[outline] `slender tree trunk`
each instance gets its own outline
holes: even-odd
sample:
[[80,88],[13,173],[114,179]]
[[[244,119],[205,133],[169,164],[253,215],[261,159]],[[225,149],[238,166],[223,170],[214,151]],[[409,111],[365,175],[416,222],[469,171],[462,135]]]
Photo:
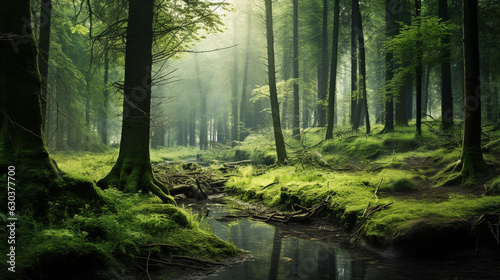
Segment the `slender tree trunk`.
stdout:
[[362,93],[362,99],[365,113],[365,117],[366,133],[370,134],[371,130],[368,107],[367,90],[366,81],[367,77],[366,68],[366,60],[365,45],[363,27],[361,13],[359,7],[359,2],[357,6],[358,15],[358,19],[359,35],[358,34],[359,42],[359,62],[361,79],[360,81],[360,85]]
[[154,5],[154,0],[129,0],[129,13],[126,40],[124,96],[122,130],[119,155],[117,161],[109,174],[98,182],[99,186],[103,188],[114,186],[125,192],[133,193],[139,190],[150,191],[159,197],[163,202],[175,204],[166,187],[160,182],[154,178],[150,160],[150,145],[149,141],[150,131],[151,88],[152,52]]
[[[39,41],[38,50],[39,53],[38,58],[38,63],[41,80],[41,98],[42,118],[45,119],[47,114],[48,84],[48,64],[49,60],[50,48],[50,30],[51,26],[52,4],[52,0],[44,0],[41,2],[40,21]],[[42,129],[45,129],[45,120],[43,123]]]
[[[232,73],[232,81],[231,85],[232,89],[231,98],[232,126],[231,130],[232,134],[231,141],[231,146],[234,147],[239,139],[238,127],[239,123],[238,116],[239,116],[238,109],[238,49],[234,47],[233,52]],[[236,16],[234,20],[233,31],[234,33],[233,38],[233,42],[236,43],[237,31],[237,19]]]
[[323,10],[322,33],[322,41],[321,54],[319,87],[318,114],[318,126],[322,127],[326,127],[326,119],[327,113],[326,100],[328,89],[328,76],[329,72],[328,65],[329,67],[328,58],[328,0],[323,0]]
[[[441,106],[442,130],[447,130],[453,126],[453,103],[452,90],[451,71],[451,67],[450,63],[451,55],[450,47],[448,46],[450,42],[450,35],[445,35],[441,40],[442,45],[444,45],[445,49],[442,54],[443,63],[441,65],[441,97],[442,101]],[[447,0],[439,0],[439,16],[444,22],[449,20]]]
[[105,51],[104,64],[104,83],[103,102],[102,107],[100,111],[100,139],[103,144],[106,145],[108,144],[108,132],[107,134],[108,126],[108,107],[109,91],[108,87],[109,77],[109,56],[108,51]]
[[277,99],[276,77],[274,50],[274,41],[272,11],[272,0],[265,0],[266,22],[267,45],[268,63],[268,75],[272,116],[274,133],[277,155],[277,163],[284,163],[287,158],[286,148],[281,127],[278,98]]
[[[385,93],[385,124],[384,128],[382,132],[385,133],[390,132],[394,130],[394,109],[393,98],[389,88],[386,88]],[[389,0],[386,0],[386,29],[387,37],[391,37],[397,33],[394,20],[395,12],[395,8],[393,5],[393,1]],[[393,76],[393,56],[391,52],[386,52],[386,87],[388,87],[389,82]]]
[[478,0],[463,0],[463,53],[464,57],[465,87],[464,97],[465,103],[465,120],[463,144],[461,160],[462,162],[462,184],[469,185],[475,184],[477,180],[477,176],[486,173],[488,168],[483,158],[481,147],[481,94],[480,71],[480,62],[478,36]]
[[190,124],[189,141],[189,145],[193,147],[197,146],[196,145],[196,111],[193,107],[190,116]]
[[299,86],[298,82],[299,76],[299,50],[298,41],[299,43],[298,28],[299,21],[298,14],[298,0],[293,0],[293,76],[294,80],[293,91],[293,99],[294,109],[293,114],[292,135],[295,139],[300,140],[300,105]]
[[[417,56],[416,79],[416,129],[417,135],[421,136],[421,129],[422,107],[422,74],[423,70],[422,63],[422,43],[419,39],[417,42]],[[420,35],[421,13],[421,0],[415,0],[416,16],[416,23],[418,27]]]
[[358,23],[358,1],[356,0],[351,0],[351,121],[351,125],[353,129],[357,129],[359,125],[359,118],[356,118],[357,114],[358,104],[359,97],[357,93],[358,87],[357,89],[358,79],[357,68],[358,34],[359,30]]
[[[248,79],[249,59],[250,55],[251,37],[251,25],[252,27],[251,18],[251,11],[248,11],[247,26],[247,37],[246,50],[244,66],[243,72],[242,91],[240,103],[240,115],[239,119],[243,127],[248,127],[246,118],[247,104],[247,98],[246,94],[248,89]],[[242,133],[240,130],[239,141],[243,141],[246,136],[246,133]]]
[[333,139],[333,131],[335,116],[335,106],[336,84],[337,74],[338,56],[337,51],[338,53],[339,29],[340,7],[339,0],[334,0],[334,21],[332,43],[332,55],[331,62],[330,81],[329,92],[328,115],[328,122],[326,134],[325,139]]
[[432,70],[431,66],[429,65],[428,65],[426,70],[425,71],[425,75],[423,78],[423,83],[422,102],[422,115],[424,118],[429,115],[429,109],[430,89],[430,74]]

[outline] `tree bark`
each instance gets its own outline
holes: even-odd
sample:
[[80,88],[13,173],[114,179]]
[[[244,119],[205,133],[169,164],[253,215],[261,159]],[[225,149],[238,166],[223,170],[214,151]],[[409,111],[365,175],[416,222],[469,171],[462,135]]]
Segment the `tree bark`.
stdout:
[[362,94],[362,99],[365,113],[365,117],[366,133],[370,134],[371,130],[368,107],[367,91],[366,82],[367,77],[366,68],[366,59],[365,44],[364,37],[362,20],[361,13],[359,7],[359,2],[357,6],[358,15],[358,19],[359,35],[358,34],[359,42],[359,65],[361,78],[360,83]]
[[99,133],[101,142],[105,145],[109,144],[108,143],[108,132],[107,134],[108,126],[108,105],[109,91],[108,87],[109,77],[109,55],[106,49],[104,60],[104,83],[103,102],[102,106],[100,110],[100,120],[99,125],[100,123]]
[[151,191],[166,203],[176,204],[164,185],[154,178],[150,160],[150,146],[149,142],[150,130],[151,88],[152,53],[153,30],[154,0],[129,0],[129,14],[126,41],[124,96],[122,129],[119,155],[116,163],[108,175],[99,181],[98,185],[102,188],[114,186],[125,192],[133,193],[139,191]]
[[333,138],[333,131],[335,116],[335,105],[336,83],[337,74],[338,56],[338,49],[339,29],[340,7],[339,0],[334,0],[334,21],[332,43],[332,56],[331,61],[330,82],[329,91],[328,114],[328,122],[326,134],[325,139],[327,140]]
[[[233,52],[233,59],[232,63],[233,65],[231,70],[232,72],[232,81],[231,85],[232,89],[231,94],[231,98],[232,126],[231,130],[232,134],[231,141],[231,146],[234,147],[239,139],[239,135],[238,130],[239,121],[238,116],[239,116],[238,109],[238,55],[238,49],[234,47]],[[235,17],[234,21],[233,30],[234,34],[233,35],[233,43],[237,44],[236,43],[237,25],[237,18]]]
[[322,127],[326,127],[326,117],[327,113],[326,100],[328,89],[328,77],[329,71],[328,66],[328,0],[323,0],[323,10],[322,33],[321,61],[319,71],[320,71],[319,80],[319,84],[318,91],[319,89],[318,112],[318,126]]
[[294,80],[293,91],[293,102],[294,106],[293,117],[293,122],[292,135],[295,139],[300,140],[300,105],[299,86],[298,82],[299,76],[299,48],[298,44],[299,40],[298,33],[298,26],[299,22],[298,13],[298,0],[293,0],[293,76]]
[[461,178],[462,176],[462,184],[467,185],[472,185],[476,183],[478,175],[487,173],[488,168],[483,158],[481,147],[481,94],[480,71],[480,64],[478,36],[478,0],[463,0],[463,45],[464,67],[465,79],[464,84],[465,122],[461,160],[462,164]]
[[[59,206],[71,215],[72,209],[82,207],[87,203],[99,201],[99,196],[90,182],[73,179],[58,170],[55,164],[50,158],[45,145],[42,126],[41,90],[42,86],[38,70],[37,51],[31,27],[30,1],[26,0],[20,1],[9,0],[4,2],[0,11],[0,34],[9,35],[0,40],[0,86],[0,170],[6,174],[10,171],[8,176],[16,180],[7,180],[13,183],[8,186],[14,188],[16,193],[16,214],[42,219],[48,211],[51,201],[57,201]],[[4,193],[0,194],[0,203],[7,206],[7,189]],[[58,210],[52,213],[56,214],[62,211]]]
[[358,45],[358,36],[359,30],[358,23],[358,8],[359,6],[357,0],[351,0],[351,120],[351,124],[353,129],[357,129],[359,125],[359,118],[357,118],[359,98],[357,91],[358,79],[357,67]]
[[[422,60],[422,43],[419,39],[417,42],[417,55],[416,78],[416,129],[417,135],[421,136],[421,129],[422,107],[422,75],[423,71]],[[421,15],[421,0],[415,0],[416,16],[416,23],[419,29],[419,33],[420,35]]]
[[[382,133],[390,132],[394,130],[394,109],[393,98],[390,92],[389,88],[386,88],[385,93],[385,125]],[[387,37],[393,36],[397,32],[396,29],[394,20],[395,8],[393,5],[393,1],[390,0],[386,0],[386,31]],[[388,87],[389,81],[392,79],[393,75],[393,56],[391,52],[386,52],[386,87]]]
[[[252,27],[251,18],[251,11],[248,11],[247,26],[247,37],[246,50],[244,66],[243,72],[242,91],[240,103],[240,112],[239,110],[240,118],[240,123],[242,123],[243,127],[248,127],[246,118],[247,104],[247,95],[248,79],[249,59],[250,55],[251,37],[251,25]],[[240,141],[243,141],[247,134],[240,131],[239,138]]]
[[[41,81],[41,98],[42,118],[45,119],[47,114],[48,86],[48,66],[50,50],[50,30],[51,26],[52,6],[52,0],[44,0],[41,2],[40,21],[39,41],[38,48],[39,52],[38,59],[38,63]],[[42,124],[42,129],[45,130],[46,122],[45,124],[45,120]]]
[[[442,57],[443,61],[441,65],[441,107],[442,129],[447,130],[453,127],[453,101],[452,92],[451,69],[450,61],[451,57],[451,51],[449,46],[450,40],[450,35],[445,35],[441,40],[442,45],[444,45],[445,49],[442,53]],[[447,0],[439,0],[439,16],[444,22],[449,20]]]
[[287,157],[286,149],[282,132],[280,119],[279,106],[277,95],[276,80],[275,62],[274,51],[274,41],[272,11],[272,0],[265,0],[266,22],[267,47],[268,63],[268,74],[270,94],[271,107],[275,142],[277,154],[277,163],[283,163],[286,161]]

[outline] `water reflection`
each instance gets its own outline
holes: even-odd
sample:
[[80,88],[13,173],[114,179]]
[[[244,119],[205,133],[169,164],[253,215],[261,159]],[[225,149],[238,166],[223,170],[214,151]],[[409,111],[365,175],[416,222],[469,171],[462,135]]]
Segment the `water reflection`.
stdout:
[[488,259],[459,259],[451,261],[435,260],[388,260],[363,251],[342,248],[336,245],[339,240],[334,238],[332,232],[324,232],[304,227],[270,225],[262,222],[245,219],[234,221],[220,221],[216,219],[231,214],[228,208],[222,205],[211,205],[209,221],[216,235],[240,248],[249,251],[252,256],[252,260],[239,263],[210,275],[206,279],[238,280],[243,279],[267,279],[271,280],[280,279],[292,280],[299,279],[333,279],[337,280],[360,279],[456,279],[462,280],[469,279],[500,279],[500,261]]

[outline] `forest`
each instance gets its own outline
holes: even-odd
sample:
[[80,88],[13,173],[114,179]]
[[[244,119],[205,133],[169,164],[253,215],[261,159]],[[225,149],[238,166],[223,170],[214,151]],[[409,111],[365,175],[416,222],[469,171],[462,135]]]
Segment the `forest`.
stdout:
[[500,2],[492,0],[128,0],[4,0],[0,12],[0,214],[1,279],[496,279],[500,274],[500,51]]

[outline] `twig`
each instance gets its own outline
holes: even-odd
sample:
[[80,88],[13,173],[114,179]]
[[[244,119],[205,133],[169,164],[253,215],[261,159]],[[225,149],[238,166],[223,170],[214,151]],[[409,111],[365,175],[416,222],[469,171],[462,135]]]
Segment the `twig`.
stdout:
[[383,179],[383,177],[379,182],[379,183],[376,188],[374,194],[375,198],[378,199],[377,193],[382,183]]
[[147,250],[149,251],[148,254],[146,265],[146,272],[149,279],[150,280],[151,280],[151,278],[149,272],[149,262],[150,258],[151,250]]

